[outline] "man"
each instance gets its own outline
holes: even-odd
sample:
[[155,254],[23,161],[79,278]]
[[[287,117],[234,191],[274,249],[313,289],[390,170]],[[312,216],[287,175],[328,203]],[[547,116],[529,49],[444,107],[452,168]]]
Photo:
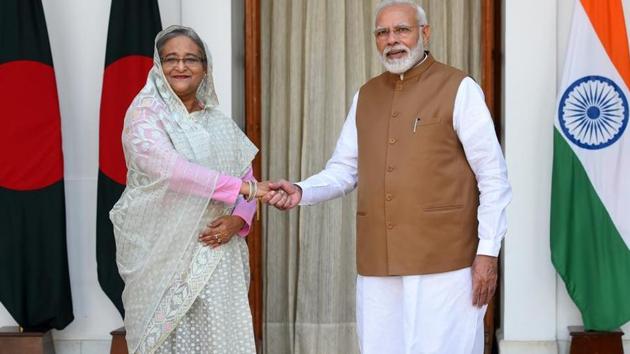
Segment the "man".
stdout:
[[277,190],[265,196],[264,201],[281,209],[289,209],[299,204],[309,205],[342,196],[358,186],[357,227],[357,330],[362,353],[425,353],[466,354],[483,352],[483,319],[487,305],[495,291],[497,276],[497,258],[506,228],[505,209],[511,198],[505,164],[481,90],[474,81],[458,70],[438,62],[425,50],[431,34],[424,11],[410,0],[381,1],[377,11],[374,35],[381,60],[387,71],[367,82],[355,96],[334,153],[323,171],[296,184],[281,180],[270,187]]

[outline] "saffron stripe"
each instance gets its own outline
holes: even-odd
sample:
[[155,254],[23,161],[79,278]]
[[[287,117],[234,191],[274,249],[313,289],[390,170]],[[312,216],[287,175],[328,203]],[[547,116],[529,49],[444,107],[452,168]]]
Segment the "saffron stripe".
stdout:
[[628,38],[622,2],[621,0],[581,0],[582,5],[591,23],[607,54],[628,88],[630,88],[630,50],[628,44]]

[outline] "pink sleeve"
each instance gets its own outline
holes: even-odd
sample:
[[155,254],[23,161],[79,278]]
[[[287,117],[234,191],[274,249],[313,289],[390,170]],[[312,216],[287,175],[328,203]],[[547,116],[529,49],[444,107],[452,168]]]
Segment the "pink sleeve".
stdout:
[[149,109],[138,109],[131,114],[135,114],[134,119],[130,120],[123,133],[123,142],[126,152],[127,164],[133,164],[135,168],[150,176],[169,178],[168,188],[179,193],[200,196],[233,205],[237,200],[242,182],[240,178],[222,174],[189,161],[175,150],[161,122],[155,122],[155,116]]
[[[184,191],[198,196],[211,197],[211,199],[229,204],[234,204],[237,200],[242,182],[240,178],[221,174],[185,160],[184,158],[178,157],[175,165],[170,184],[170,189]],[[208,196],[208,186],[198,183],[201,181],[214,180],[214,176],[217,180],[213,194]]]
[[[236,201],[236,205],[233,211],[232,215],[241,217],[245,222],[243,228],[239,231],[238,235],[244,238],[248,234],[251,228],[253,217],[256,212],[256,200],[248,202],[241,196],[239,196]],[[241,180],[246,181],[257,181],[253,176],[253,172],[251,166]]]

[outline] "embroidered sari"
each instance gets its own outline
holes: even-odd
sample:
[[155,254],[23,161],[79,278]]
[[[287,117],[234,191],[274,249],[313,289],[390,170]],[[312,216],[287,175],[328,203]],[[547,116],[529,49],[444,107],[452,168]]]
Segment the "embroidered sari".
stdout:
[[[210,53],[204,44],[207,61],[207,74],[197,91],[197,98],[204,106],[201,111],[190,113],[170,87],[163,73],[157,48],[154,55],[154,65],[148,75],[147,83],[132,103],[126,114],[122,138],[128,171],[126,189],[110,213],[117,247],[117,264],[125,285],[122,298],[126,313],[124,321],[129,353],[255,353],[251,314],[247,297],[249,282],[248,251],[244,239],[235,235],[228,243],[214,249],[198,242],[197,237],[203,227],[220,216],[231,214],[234,206],[211,199],[218,179],[222,175],[241,177],[246,173],[257,150],[232,120],[216,109],[218,102],[213,85]],[[156,41],[179,26],[171,26],[157,35]]]

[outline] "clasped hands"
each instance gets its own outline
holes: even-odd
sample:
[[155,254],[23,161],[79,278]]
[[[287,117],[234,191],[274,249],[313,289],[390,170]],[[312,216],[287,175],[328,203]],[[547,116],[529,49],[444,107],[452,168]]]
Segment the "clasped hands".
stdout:
[[262,202],[266,204],[271,205],[281,210],[287,210],[293,208],[298,205],[302,198],[302,191],[299,186],[288,181],[282,179],[274,182],[268,182],[268,191],[261,199]]
[[[295,207],[301,199],[301,189],[297,186],[285,180],[280,180],[275,182],[267,181],[255,183],[251,182],[243,182],[239,191],[245,199],[250,201],[256,198],[267,204],[272,205],[281,210],[286,210]],[[240,216],[232,215],[225,215],[216,219],[206,226],[201,232],[198,237],[199,241],[210,247],[215,248],[230,241],[230,239],[244,227],[245,222]]]
[[248,201],[257,198],[262,202],[266,204],[271,205],[281,210],[288,210],[298,205],[302,197],[302,192],[300,187],[288,181],[282,179],[277,181],[267,181],[255,183],[255,186],[245,183],[241,187],[241,192]]

